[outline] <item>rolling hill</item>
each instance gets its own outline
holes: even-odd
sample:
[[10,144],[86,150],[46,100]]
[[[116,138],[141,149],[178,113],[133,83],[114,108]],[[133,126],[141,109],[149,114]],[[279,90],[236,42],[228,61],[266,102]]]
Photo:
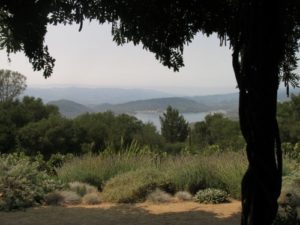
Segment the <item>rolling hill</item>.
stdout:
[[134,101],[121,104],[114,104],[116,105],[108,104],[102,104],[94,107],[94,110],[99,112],[108,111],[112,111],[118,113],[130,113],[140,111],[151,111],[162,112],[170,105],[175,108],[177,109],[181,112],[204,112],[207,110],[207,106],[203,104],[190,99],[184,98],[173,97],[171,98],[163,98],[143,100]]
[[61,99],[62,100],[52,101],[47,103],[47,104],[52,105],[54,105],[58,107],[61,114],[69,118],[73,118],[79,115],[89,112],[94,112],[94,110],[84,105],[69,100]]

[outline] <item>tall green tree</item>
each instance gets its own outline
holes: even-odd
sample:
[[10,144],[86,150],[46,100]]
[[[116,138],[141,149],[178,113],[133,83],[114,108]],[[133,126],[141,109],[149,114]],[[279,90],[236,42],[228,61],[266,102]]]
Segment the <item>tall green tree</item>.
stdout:
[[161,132],[162,136],[166,139],[166,141],[171,143],[180,142],[184,142],[186,139],[188,135],[188,124],[187,122],[182,115],[180,115],[178,110],[173,108],[169,105],[166,110],[160,118],[161,128]]
[[244,148],[245,143],[239,128],[239,121],[234,121],[230,119],[225,117],[222,113],[216,113],[214,114],[210,114],[206,116],[204,121],[196,122],[193,127],[192,134],[192,142],[201,148],[205,147],[209,145],[219,145],[220,148],[224,150],[226,149],[235,150],[240,150]]
[[51,115],[55,115],[59,116],[58,108],[56,106],[44,105],[41,99],[36,99],[32,97],[25,96],[22,100],[17,99],[12,101],[8,101],[0,102],[0,152],[5,153],[14,151],[17,147],[17,143],[16,138],[18,130],[27,125],[28,123],[35,122],[48,118]]
[[300,120],[299,122],[300,116],[300,95],[296,96],[297,95],[292,95],[291,97],[291,101],[281,102],[283,103],[278,103],[278,111],[277,113],[278,121],[280,129],[281,138],[283,142],[291,142],[289,143],[295,144],[300,141]]
[[9,101],[13,100],[21,94],[26,88],[26,77],[20,73],[8,70],[2,70],[4,69],[0,70],[0,102]]
[[9,53],[20,51],[24,51],[35,70],[44,70],[44,77],[51,75],[55,60],[49,55],[47,47],[44,43],[44,37],[47,31],[47,24],[70,23],[74,22],[80,24],[80,30],[85,19],[96,20],[100,23],[111,22],[113,39],[120,45],[129,42],[143,45],[143,48],[152,52],[160,62],[176,71],[184,65],[182,58],[184,46],[192,41],[194,36],[200,32],[206,35],[217,34],[222,45],[228,42],[232,50],[232,62],[240,93],[240,106],[239,110],[241,130],[247,144],[247,151],[249,166],[242,182],[242,225],[271,225],[277,212],[277,199],[280,194],[282,173],[281,146],[276,116],[277,92],[280,78],[288,87],[289,83],[294,85],[298,77],[293,71],[297,65],[296,53],[299,49],[300,29],[300,0],[212,0],[208,1],[200,0],[190,0],[168,1],[151,0],[147,1],[133,0],[124,1],[116,0],[47,0],[43,1],[29,0],[1,0],[0,5],[0,48],[5,49]]

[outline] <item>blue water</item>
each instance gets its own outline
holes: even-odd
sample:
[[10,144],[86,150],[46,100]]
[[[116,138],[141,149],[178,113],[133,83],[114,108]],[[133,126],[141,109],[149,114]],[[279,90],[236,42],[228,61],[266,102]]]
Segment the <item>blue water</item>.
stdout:
[[[134,116],[145,123],[150,122],[152,122],[156,127],[159,132],[161,127],[160,124],[159,116],[162,116],[162,113],[152,112],[137,112]],[[203,121],[206,115],[212,112],[202,112],[200,113],[182,113],[182,114],[187,122],[188,121],[190,123],[201,121]]]

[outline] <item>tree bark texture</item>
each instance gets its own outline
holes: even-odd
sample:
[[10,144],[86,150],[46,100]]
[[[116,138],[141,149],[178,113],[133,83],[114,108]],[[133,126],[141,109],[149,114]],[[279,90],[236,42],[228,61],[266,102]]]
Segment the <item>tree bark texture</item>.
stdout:
[[241,1],[239,20],[237,26],[240,31],[236,38],[233,47],[233,66],[240,91],[239,113],[241,130],[247,144],[246,148],[249,165],[242,181],[242,212],[241,225],[271,225],[276,216],[278,207],[277,200],[280,194],[281,189],[282,163],[279,133],[276,117],[277,95],[277,91],[279,83],[279,70],[280,56],[282,55],[280,17],[280,0],[271,1],[261,0],[253,0],[247,1]]

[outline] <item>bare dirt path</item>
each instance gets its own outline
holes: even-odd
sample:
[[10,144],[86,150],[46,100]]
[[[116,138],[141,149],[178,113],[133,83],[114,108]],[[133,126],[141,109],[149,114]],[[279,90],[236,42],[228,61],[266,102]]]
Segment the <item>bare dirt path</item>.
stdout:
[[163,204],[152,204],[148,203],[134,204],[104,204],[93,206],[59,207],[45,207],[30,209],[23,211],[5,213],[3,212],[0,213],[0,224],[3,225],[157,225],[217,225],[238,225],[240,220],[240,202],[235,201],[227,204],[211,205],[207,205],[190,202],[178,202]]

